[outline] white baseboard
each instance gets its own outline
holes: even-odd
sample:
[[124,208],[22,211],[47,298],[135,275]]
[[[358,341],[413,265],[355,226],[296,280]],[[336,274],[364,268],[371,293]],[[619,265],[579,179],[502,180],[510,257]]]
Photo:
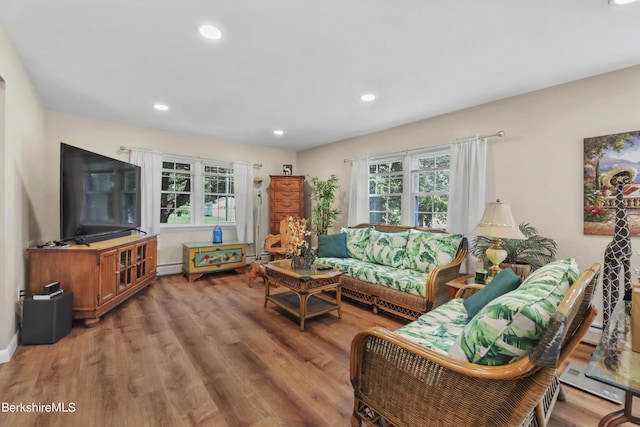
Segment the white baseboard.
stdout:
[[158,276],[163,276],[167,275],[180,274],[182,273],[182,263],[178,263],[180,264],[169,264],[161,265],[157,266],[157,272]]
[[18,335],[19,331],[16,332],[10,341],[8,347],[5,349],[0,349],[0,364],[5,363],[10,361],[17,348],[18,340]]

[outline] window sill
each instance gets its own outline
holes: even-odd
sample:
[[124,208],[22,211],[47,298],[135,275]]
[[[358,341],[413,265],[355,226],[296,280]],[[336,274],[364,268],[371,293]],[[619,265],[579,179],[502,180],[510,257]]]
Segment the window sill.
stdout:
[[[204,224],[197,225],[191,224],[164,224],[160,225],[160,230],[171,231],[182,231],[186,230],[195,231],[199,231],[212,230],[216,224],[210,224],[212,225]],[[226,230],[235,230],[236,224],[234,223],[225,223],[224,225],[220,225],[223,231]]]

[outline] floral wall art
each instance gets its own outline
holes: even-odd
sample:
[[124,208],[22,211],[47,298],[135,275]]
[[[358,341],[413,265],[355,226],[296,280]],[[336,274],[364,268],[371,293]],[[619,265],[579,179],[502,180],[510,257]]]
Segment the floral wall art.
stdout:
[[614,231],[615,209],[615,188],[608,184],[608,177],[618,172],[625,170],[629,171],[632,176],[631,182],[624,187],[624,202],[630,229],[631,236],[640,236],[640,175],[640,130],[587,138],[584,139],[584,204],[583,208],[584,222],[584,235],[613,235]]

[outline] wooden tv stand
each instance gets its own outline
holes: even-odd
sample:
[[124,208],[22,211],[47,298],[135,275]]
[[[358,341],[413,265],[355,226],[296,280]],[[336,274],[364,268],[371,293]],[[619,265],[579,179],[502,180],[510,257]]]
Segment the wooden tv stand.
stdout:
[[152,283],[157,274],[157,236],[146,236],[138,234],[93,243],[89,246],[73,243],[66,247],[29,248],[30,266],[30,292],[39,293],[44,285],[58,280],[62,289],[73,292],[73,319],[83,319],[86,327],[96,326],[101,316]]

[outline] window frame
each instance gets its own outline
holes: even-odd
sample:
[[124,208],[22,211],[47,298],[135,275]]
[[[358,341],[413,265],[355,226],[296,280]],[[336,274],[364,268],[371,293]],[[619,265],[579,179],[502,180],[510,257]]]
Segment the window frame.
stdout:
[[[369,172],[368,175],[368,202],[369,222],[375,223],[372,217],[372,212],[378,213],[382,211],[375,211],[371,209],[371,196],[401,196],[400,211],[400,220],[399,225],[421,226],[421,224],[417,224],[419,214],[418,197],[434,195],[434,196],[449,195],[450,187],[445,191],[437,191],[429,192],[419,191],[419,179],[420,173],[424,173],[426,169],[420,169],[419,163],[420,159],[449,156],[449,168],[434,168],[435,171],[448,170],[447,177],[448,188],[450,184],[450,149],[448,146],[423,150],[409,154],[401,154],[370,159],[368,163]],[[399,193],[377,194],[371,193],[372,185],[372,179],[379,176],[392,174],[392,172],[380,174],[371,172],[371,167],[385,163],[392,164],[396,162],[402,162],[402,182],[403,193]],[[443,213],[447,218],[447,211]],[[385,215],[389,215],[388,210]],[[446,228],[446,224],[442,228]],[[436,228],[440,228],[439,224]]]
[[[442,229],[446,229],[448,222],[448,213],[446,208],[443,212],[434,211],[432,205],[432,210],[423,212],[419,211],[419,206],[418,197],[432,197],[447,196],[447,209],[448,207],[450,192],[450,175],[451,157],[450,148],[445,149],[441,149],[425,151],[416,154],[412,156],[412,164],[415,166],[411,168],[412,182],[412,213],[414,218],[413,222],[414,226],[419,226]],[[420,173],[433,172],[436,176],[434,180],[434,191],[420,191]],[[434,224],[426,225],[418,224],[418,218],[421,213],[426,213],[434,215],[444,215],[445,219],[444,224]],[[447,167],[438,164],[435,168],[421,169],[419,163],[421,159],[433,159],[442,157],[448,157]],[[446,190],[438,190],[438,180],[437,175],[446,170]]]
[[[236,221],[235,198],[235,183],[233,165],[232,163],[226,163],[210,161],[202,161],[202,181],[200,187],[202,190],[202,215],[197,218],[202,218],[202,225],[235,225]],[[216,221],[206,222],[206,200],[207,196],[218,196],[218,198],[225,197],[228,201],[230,196],[232,196],[234,200],[233,216],[234,220],[230,221],[214,222]],[[225,187],[232,186],[233,192],[206,192],[205,183],[208,177],[220,177],[225,178]],[[229,171],[228,173],[215,172],[205,170],[209,167],[212,168],[225,169]],[[230,209],[227,203],[225,207],[226,212]]]
[[[386,216],[388,221],[389,216],[393,215],[393,211],[389,209],[389,200],[392,198],[400,198],[400,223],[403,223],[402,212],[402,207],[404,203],[404,192],[406,188],[405,169],[402,158],[394,157],[377,160],[374,162],[369,162],[368,187],[369,221],[375,223],[371,216],[374,211],[382,218]],[[372,186],[378,186],[380,178],[387,178],[388,192],[384,193],[371,193]],[[386,199],[386,210],[371,210],[372,197]],[[392,192],[393,182],[399,176],[401,176],[402,193]],[[389,165],[389,171],[380,172],[378,167],[387,164]],[[393,165],[400,163],[401,170],[395,170]],[[376,172],[372,173],[371,168],[376,167]]]
[[[183,163],[191,165],[191,215],[190,222],[181,223],[175,222],[160,223],[160,228],[164,229],[177,228],[181,229],[188,228],[210,228],[215,225],[220,225],[224,227],[236,225],[236,221],[222,222],[206,222],[205,217],[205,195],[210,193],[205,193],[205,176],[210,174],[205,171],[205,167],[215,167],[229,169],[231,173],[227,175],[233,180],[233,162],[228,162],[172,155],[163,155],[162,160],[163,164],[162,173],[166,171],[164,167],[164,162]],[[166,191],[161,190],[161,197]],[[233,195],[235,199],[235,193],[227,193]],[[162,205],[157,208],[163,210]]]

